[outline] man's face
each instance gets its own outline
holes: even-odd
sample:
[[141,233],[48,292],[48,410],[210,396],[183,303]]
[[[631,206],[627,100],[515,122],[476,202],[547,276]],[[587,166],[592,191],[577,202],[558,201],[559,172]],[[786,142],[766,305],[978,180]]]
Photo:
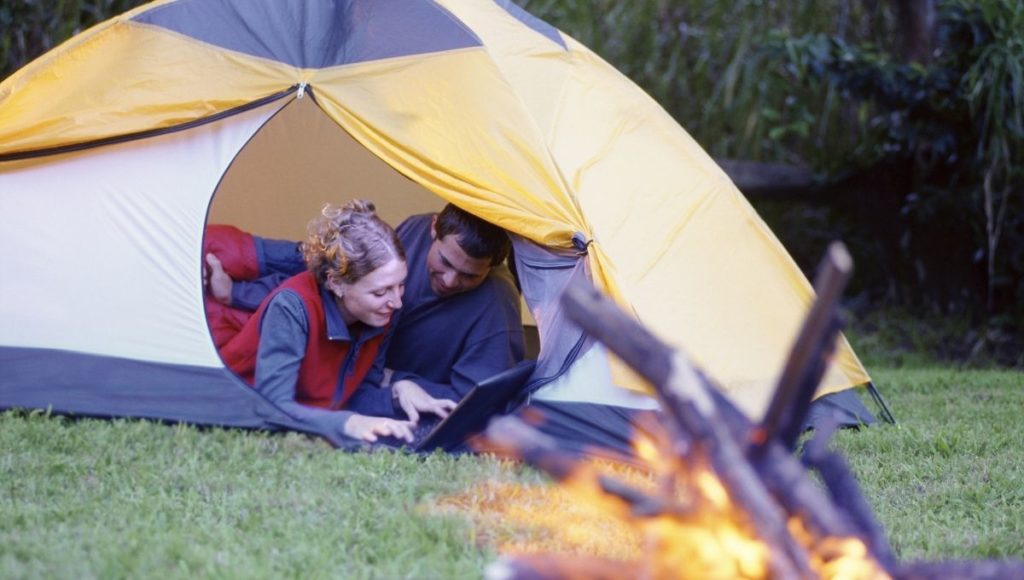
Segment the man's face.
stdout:
[[435,231],[432,226],[433,241],[427,255],[427,266],[432,292],[443,298],[475,289],[486,280],[491,268],[489,259],[480,259],[469,256],[458,243],[457,236],[450,234],[438,239]]

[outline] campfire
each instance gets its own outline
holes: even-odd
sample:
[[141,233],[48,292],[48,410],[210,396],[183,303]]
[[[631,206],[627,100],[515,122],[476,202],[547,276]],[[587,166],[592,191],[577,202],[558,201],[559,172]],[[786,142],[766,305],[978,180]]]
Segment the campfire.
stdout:
[[997,578],[1024,577],[1024,563],[1015,561],[898,563],[843,457],[827,448],[836,425],[821,426],[804,446],[802,458],[793,453],[809,406],[841,328],[837,303],[852,266],[846,250],[838,243],[829,249],[815,283],[817,297],[787,360],[764,420],[755,426],[684,355],[661,342],[593,288],[571,287],[561,301],[569,316],[650,382],[663,403],[662,421],[646,426],[633,445],[647,479],[631,479],[560,450],[557,442],[520,419],[505,417],[494,420],[485,432],[488,449],[522,459],[551,476],[572,499],[595,508],[634,529],[639,539],[625,556],[508,553],[489,567],[486,576],[493,579],[536,578]]

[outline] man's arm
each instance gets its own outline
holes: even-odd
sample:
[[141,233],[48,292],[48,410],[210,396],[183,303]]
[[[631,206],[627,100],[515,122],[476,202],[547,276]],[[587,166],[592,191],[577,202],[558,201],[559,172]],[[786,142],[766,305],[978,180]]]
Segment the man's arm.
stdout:
[[360,414],[400,419],[408,419],[414,423],[418,422],[421,412],[436,414],[441,417],[446,417],[449,411],[454,408],[456,402],[447,397],[433,397],[414,384],[402,384],[392,381],[388,387],[381,388],[380,385],[384,379],[384,359],[395,326],[391,326],[370,370],[356,391],[348,401],[347,408]]
[[293,276],[306,270],[306,264],[302,252],[302,242],[265,238],[258,236],[253,236],[253,242],[259,267],[259,272],[261,276],[274,273],[283,274],[287,277]]
[[422,388],[432,397],[459,401],[478,383],[514,366],[524,358],[523,333],[521,329],[517,332],[511,331],[501,331],[482,338],[475,342],[466,346],[455,365],[451,370],[449,384],[429,380],[410,372],[395,370],[392,377],[393,384],[401,380],[411,380]]
[[229,306],[243,310],[256,311],[264,299],[278,286],[291,276],[281,273],[272,273],[255,280],[237,280],[232,282]]
[[[440,382],[427,379],[414,373],[396,368],[392,377],[392,383],[405,379],[415,382],[433,397],[460,401],[477,383],[514,366],[525,357],[524,333],[521,320],[520,300],[510,280],[502,278],[491,281],[493,285],[487,289],[491,296],[488,307],[481,309],[477,320],[473,323],[466,336],[457,338],[456,342],[462,345],[448,374],[449,382]],[[443,337],[423,337],[422,340],[443,340]],[[459,316],[460,312],[450,312],[450,316]]]

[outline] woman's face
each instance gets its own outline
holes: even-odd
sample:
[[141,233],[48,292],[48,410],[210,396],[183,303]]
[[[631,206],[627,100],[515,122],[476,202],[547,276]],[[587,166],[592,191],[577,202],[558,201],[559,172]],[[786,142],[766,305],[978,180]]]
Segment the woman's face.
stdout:
[[328,286],[337,297],[343,318],[348,325],[360,321],[370,326],[379,327],[386,325],[401,306],[407,272],[407,265],[402,259],[395,258],[353,283],[332,283]]

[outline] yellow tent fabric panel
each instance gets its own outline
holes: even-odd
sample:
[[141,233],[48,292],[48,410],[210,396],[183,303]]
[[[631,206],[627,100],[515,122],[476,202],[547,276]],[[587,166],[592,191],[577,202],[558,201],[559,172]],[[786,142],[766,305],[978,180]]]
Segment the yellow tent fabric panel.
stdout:
[[[728,392],[759,378],[762,393],[771,393],[764,380],[776,376],[812,299],[812,288],[782,246],[715,162],[657,104],[600,59],[588,55],[577,62],[578,75],[572,75],[563,90],[566,99],[577,106],[564,108],[555,130],[552,151],[576,194],[599,243],[616,266],[622,290],[640,319],[667,340],[691,354]],[[822,387],[821,394],[870,380],[845,341]]]
[[[575,196],[608,263],[605,269],[622,293],[618,299],[662,337],[690,354],[753,414],[761,412],[813,295],[810,285],[771,232],[706,152],[645,93],[582,45],[566,37],[569,51],[517,22],[494,5],[450,3],[450,9],[473,26],[539,126],[567,187]],[[844,338],[818,395],[871,380]],[[634,379],[622,373],[623,384],[638,385]]]
[[404,176],[356,142],[319,108],[308,94],[301,98],[294,96],[276,102],[281,108],[249,141],[233,160],[230,170],[221,179],[209,210],[208,222],[231,224],[264,237],[296,240],[305,238],[310,217],[318,214],[326,201],[337,203],[356,198],[372,199],[381,217],[390,224],[398,224],[410,214],[437,212],[445,205],[441,199]]
[[532,121],[546,139],[550,137],[550,130],[561,108],[568,103],[562,97],[561,88],[577,56],[574,51],[570,51],[523,24],[495,2],[466,2],[458,0],[440,0],[441,4],[469,26],[483,42],[496,65],[530,115]]
[[59,48],[42,62],[35,63],[6,80],[0,88],[0,154],[41,149],[102,139],[173,126],[213,115],[281,91],[304,80],[305,72],[281,64],[219,49],[161,29],[119,19],[108,25],[95,28],[66,48]]
[[311,80],[318,101],[327,113],[366,147],[411,178],[443,198],[509,230],[546,245],[569,247],[572,234],[584,227],[584,221],[561,182],[540,136],[484,50],[472,49],[419,57],[399,58],[319,71]]
[[[322,108],[359,142],[395,168],[438,196],[502,227],[544,245],[565,248],[571,247],[573,234],[579,232],[590,238],[590,228],[564,183],[537,128],[484,49],[469,49],[419,57],[399,58],[319,71],[310,80]],[[618,294],[609,262],[596,250],[594,268],[595,281],[613,295]]]

